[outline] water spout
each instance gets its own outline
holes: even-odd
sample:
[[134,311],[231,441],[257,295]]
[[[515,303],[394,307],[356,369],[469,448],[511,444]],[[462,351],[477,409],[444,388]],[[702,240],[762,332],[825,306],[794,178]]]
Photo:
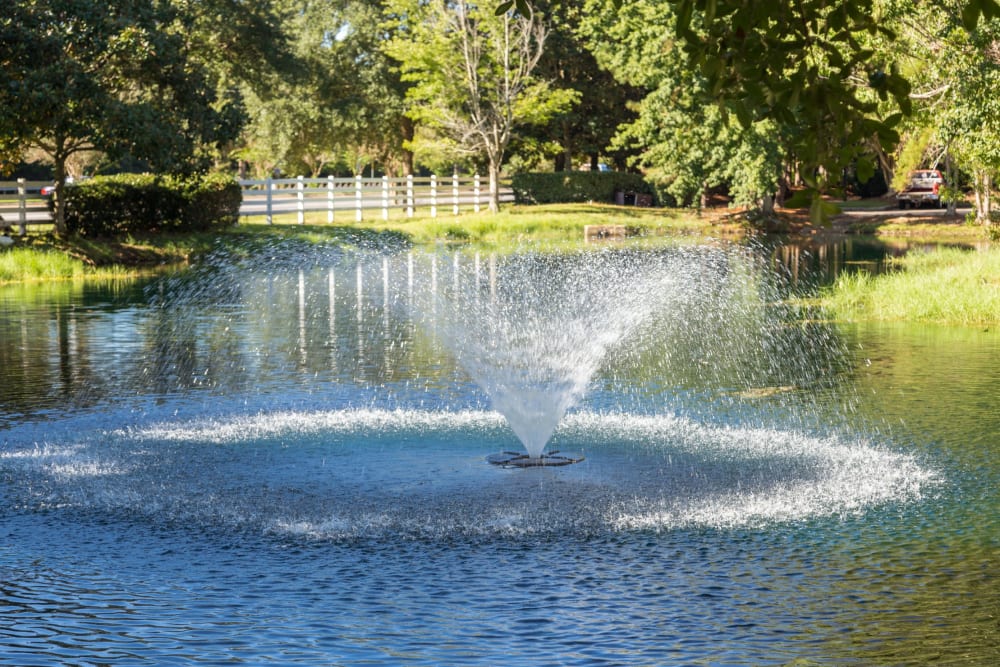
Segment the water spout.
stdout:
[[[582,398],[609,351],[635,332],[652,314],[689,296],[691,282],[677,261],[639,262],[628,252],[583,252],[554,264],[549,255],[524,254],[499,260],[488,284],[483,285],[477,263],[468,268],[454,261],[451,289],[432,289],[426,302],[418,304],[418,318],[428,322],[458,362],[487,395],[493,408],[503,415],[527,451],[527,461],[544,462],[544,449],[564,415]],[[432,278],[439,262],[431,260]]]

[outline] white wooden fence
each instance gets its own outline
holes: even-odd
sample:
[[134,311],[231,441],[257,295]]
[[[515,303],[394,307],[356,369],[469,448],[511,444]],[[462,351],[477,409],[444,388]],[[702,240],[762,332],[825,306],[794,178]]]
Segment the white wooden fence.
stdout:
[[52,217],[48,207],[48,197],[41,194],[42,188],[51,186],[52,182],[38,181],[27,181],[23,178],[16,181],[0,182],[0,225],[6,227],[14,224],[18,225],[21,234],[25,235],[28,224],[51,224]]
[[[327,223],[332,223],[339,216],[347,215],[360,222],[368,215],[388,219],[391,210],[402,210],[407,217],[412,217],[418,209],[427,210],[432,218],[449,209],[453,215],[470,211],[477,212],[488,207],[488,183],[479,176],[460,176],[440,177],[364,178],[359,176],[351,178],[298,178],[251,180],[237,180],[243,190],[239,216],[265,216],[269,225],[277,214],[296,214],[298,224],[304,223],[306,211],[325,211]],[[23,236],[28,225],[52,224],[52,215],[48,207],[48,196],[42,195],[42,188],[52,186],[51,182],[18,181],[0,181],[0,225],[5,226],[17,224]],[[502,186],[500,193],[501,204],[515,201],[510,186]]]
[[[388,219],[391,210],[404,211],[407,217],[412,217],[417,209],[426,209],[433,218],[441,211],[449,209],[456,216],[461,210],[477,212],[488,206],[488,184],[479,176],[455,176],[442,178],[409,176],[400,178],[365,178],[358,176],[351,178],[272,178],[261,180],[239,180],[243,193],[240,216],[266,216],[268,224],[273,223],[273,217],[280,213],[295,213],[299,224],[304,223],[306,211],[326,211],[327,223],[333,223],[338,215],[348,215],[358,222],[363,220],[366,213]],[[513,202],[513,193],[509,187],[502,187],[500,195],[501,202]]]

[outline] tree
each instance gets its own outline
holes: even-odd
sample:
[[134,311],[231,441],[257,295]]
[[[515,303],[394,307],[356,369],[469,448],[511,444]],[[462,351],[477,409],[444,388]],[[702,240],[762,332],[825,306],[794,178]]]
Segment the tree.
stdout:
[[[902,117],[911,114],[910,82],[885,53],[870,49],[867,37],[895,38],[895,33],[869,0],[805,0],[791,4],[782,0],[668,0],[678,17],[672,34],[661,34],[661,44],[681,44],[688,64],[705,77],[707,97],[718,104],[726,114],[734,114],[745,128],[761,118],[798,131],[786,138],[814,192],[814,218],[823,218],[824,206],[817,206],[819,193],[829,184],[825,175],[837,175],[854,163],[861,180],[873,170],[865,155],[875,145],[891,151],[899,137],[895,128]],[[965,0],[956,5],[963,29],[974,33],[981,19],[988,20],[1000,17],[998,0]],[[516,8],[522,12],[532,11],[534,0],[501,0],[496,3],[497,13]],[[646,4],[646,0],[611,0],[612,12],[633,4]]]
[[412,172],[412,156],[402,147],[405,140],[411,138],[410,123],[404,116],[404,88],[390,58],[381,50],[389,34],[382,24],[381,3],[356,0],[286,0],[283,28],[299,67],[295,74],[283,77],[264,90],[243,86],[250,119],[236,156],[256,164],[258,171],[269,172],[278,165],[290,170],[302,169],[316,176],[325,168],[347,166],[356,173],[366,165],[378,163],[386,172]]
[[784,152],[782,131],[772,120],[755,120],[745,127],[730,120],[707,95],[705,77],[692,68],[677,44],[664,44],[663,35],[673,33],[676,17],[670,3],[631,2],[612,13],[612,0],[589,0],[581,30],[601,66],[608,68],[624,83],[648,91],[637,107],[638,119],[622,127],[614,144],[638,150],[635,165],[640,167],[679,203],[701,202],[707,188],[727,184],[736,204],[750,206],[770,213],[778,186]]
[[902,122],[902,139],[895,156],[897,169],[896,188],[905,182],[906,172],[916,168],[945,166],[952,188],[957,187],[957,168],[972,176],[977,218],[983,222],[990,222],[992,181],[1000,167],[1000,124],[998,120],[1000,92],[1000,21],[995,18],[981,18],[971,32],[965,27],[963,13],[969,6],[953,0],[930,3],[916,3],[885,0],[883,4],[884,18],[893,26],[897,39],[876,46],[882,50],[893,53],[903,73],[912,83],[913,113]]
[[994,178],[1000,169],[1000,21],[993,19],[981,22],[979,30],[971,34],[963,34],[964,39],[957,43],[953,63],[955,74],[951,87],[944,95],[946,103],[941,111],[939,135],[960,167],[972,174],[977,221],[991,225],[992,193]]
[[170,7],[147,0],[130,0],[112,5],[94,0],[16,0],[0,19],[3,37],[0,58],[6,80],[0,91],[0,153],[19,154],[32,145],[42,148],[53,161],[56,184],[55,217],[56,233],[65,233],[63,199],[67,160],[77,152],[98,149],[112,156],[129,155],[162,169],[185,171],[197,166],[191,161],[200,145],[227,140],[226,115],[201,69],[189,59],[184,40],[174,29],[176,16]]
[[[588,11],[584,4],[557,0],[546,0],[537,4],[536,11],[541,12],[549,28],[542,56],[537,67],[538,76],[550,82],[553,87],[570,91],[577,97],[577,102],[565,110],[556,114],[544,125],[526,129],[522,134],[522,141],[536,140],[548,157],[554,157],[555,170],[573,170],[575,161],[583,157],[589,158],[590,168],[596,170],[600,156],[612,159],[619,168],[624,168],[631,151],[611,148],[611,142],[620,125],[635,120],[634,106],[642,97],[643,90],[617,80],[612,72],[599,64],[581,34],[581,26],[587,21]],[[517,142],[515,150],[523,144]]]
[[418,123],[434,131],[457,160],[465,156],[482,157],[488,165],[490,210],[499,209],[499,178],[507,147],[517,126],[543,122],[569,105],[573,97],[572,92],[555,90],[532,75],[541,56],[547,32],[539,14],[528,15],[512,12],[495,13],[489,8],[467,3],[442,0],[394,0],[386,4],[390,15],[401,27],[386,49],[400,64],[403,80],[411,84],[407,94],[410,116]]

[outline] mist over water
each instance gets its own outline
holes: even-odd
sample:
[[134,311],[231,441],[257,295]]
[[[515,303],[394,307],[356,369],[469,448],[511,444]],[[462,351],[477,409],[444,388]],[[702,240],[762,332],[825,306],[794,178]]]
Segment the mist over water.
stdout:
[[727,246],[694,246],[653,252],[619,249],[590,250],[556,256],[528,252],[489,260],[431,255],[418,258],[416,273],[430,288],[408,296],[407,308],[447,355],[452,356],[488,396],[491,407],[504,416],[532,458],[539,456],[564,415],[588,395],[600,370],[621,381],[616,385],[626,403],[652,383],[667,385],[692,380],[716,391],[777,393],[836,384],[847,355],[838,339],[820,326],[799,324],[800,314],[786,304],[783,284],[746,248]]
[[682,418],[577,412],[563,419],[557,439],[587,446],[588,461],[555,473],[500,471],[484,464],[475,447],[503,441],[505,424],[496,413],[356,409],[342,411],[280,412],[244,417],[207,417],[191,421],[175,420],[96,432],[80,432],[59,441],[7,449],[0,457],[4,469],[25,483],[9,492],[8,502],[22,511],[41,512],[67,508],[156,523],[198,526],[213,531],[302,536],[328,540],[448,539],[673,530],[695,526],[715,528],[759,527],[833,514],[853,514],[884,503],[918,499],[937,477],[912,458],[865,440],[818,437],[792,431],[710,426]]

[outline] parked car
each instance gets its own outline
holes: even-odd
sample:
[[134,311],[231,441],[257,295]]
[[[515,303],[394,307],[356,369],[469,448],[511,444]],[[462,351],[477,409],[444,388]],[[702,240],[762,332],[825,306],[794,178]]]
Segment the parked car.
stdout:
[[[55,192],[56,185],[54,182],[53,184],[44,186],[40,189],[40,194],[44,197],[51,197]],[[73,176],[67,176],[64,181],[65,185],[69,186],[74,184],[75,180]]]
[[902,209],[921,206],[928,204],[938,208],[942,206],[940,190],[945,183],[944,177],[939,170],[929,169],[911,171],[908,177],[906,188],[898,192],[896,196],[898,207]]

